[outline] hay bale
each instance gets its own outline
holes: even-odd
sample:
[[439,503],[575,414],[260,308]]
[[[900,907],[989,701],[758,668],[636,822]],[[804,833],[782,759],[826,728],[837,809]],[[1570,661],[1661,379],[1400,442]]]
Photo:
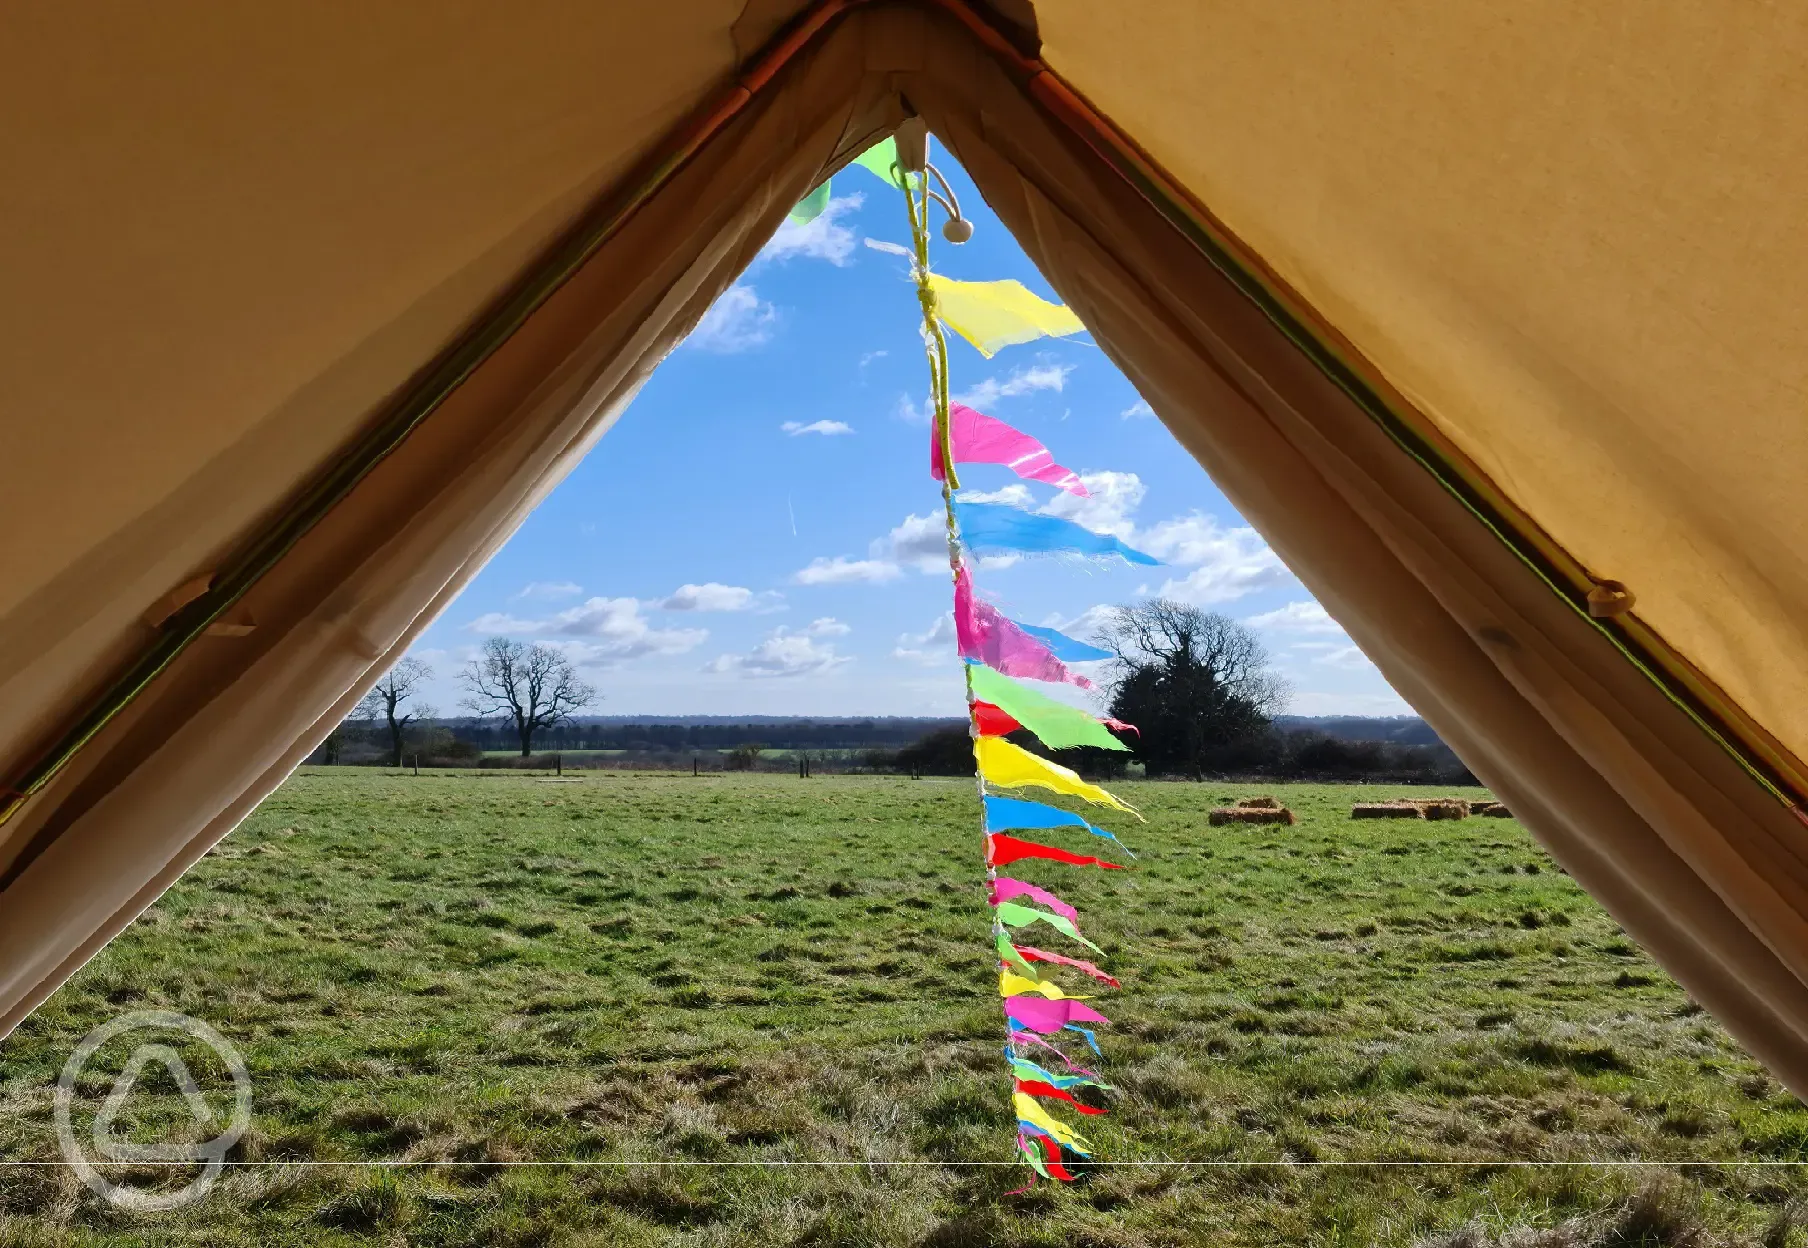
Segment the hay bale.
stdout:
[[1514,818],[1513,814],[1504,803],[1497,801],[1477,804],[1486,809],[1472,809],[1472,813],[1495,818]]
[[1208,815],[1208,825],[1221,826],[1228,824],[1275,824],[1292,825],[1297,822],[1293,813],[1286,808],[1250,807],[1239,806],[1214,808]]
[[1418,804],[1403,802],[1379,802],[1377,803],[1357,803],[1352,806],[1351,817],[1355,819],[1425,819],[1425,813]]
[[1391,800],[1390,805],[1408,805],[1416,807],[1422,812],[1425,818],[1434,820],[1466,819],[1471,812],[1470,803],[1461,799],[1448,797],[1428,798],[1399,797]]
[[1264,795],[1255,797],[1238,799],[1235,807],[1247,809],[1281,809],[1282,805],[1278,799],[1269,795]]

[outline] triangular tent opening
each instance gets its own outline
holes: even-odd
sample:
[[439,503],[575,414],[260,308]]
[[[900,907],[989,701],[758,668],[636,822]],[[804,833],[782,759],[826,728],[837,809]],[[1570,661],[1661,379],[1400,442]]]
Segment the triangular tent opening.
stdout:
[[1161,417],[1390,679],[1565,865],[1734,1034],[1798,1092],[1808,1092],[1808,877],[1799,848],[1804,712],[1796,469],[1803,250],[1788,229],[1807,164],[1776,150],[1800,105],[1800,32],[1616,5],[1556,38],[1484,6],[1282,19],[1263,5],[822,1],[809,6],[573,6],[455,21],[410,5],[362,15],[355,37],[319,9],[123,13],[98,32],[73,13],[50,15],[1,53],[17,132],[2,226],[11,281],[0,648],[5,878],[0,897],[0,1028],[14,1025],[280,782],[586,449],[799,198],[912,112],[922,116]]

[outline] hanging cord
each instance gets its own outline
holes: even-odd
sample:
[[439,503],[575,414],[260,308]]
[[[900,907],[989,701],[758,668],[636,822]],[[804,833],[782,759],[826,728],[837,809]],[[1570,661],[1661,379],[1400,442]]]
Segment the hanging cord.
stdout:
[[[923,317],[922,333],[930,374],[934,427],[943,470],[942,496],[952,585],[957,583],[962,564],[959,527],[954,507],[954,491],[960,487],[955,468],[950,415],[947,342],[940,323],[929,267],[929,204],[932,197],[941,203],[943,199],[930,188],[927,174],[917,173],[914,191],[909,176],[893,168],[904,194],[913,245],[913,276]],[[996,952],[1007,932],[991,904],[995,890],[996,870],[988,851],[985,855],[987,905],[991,908],[994,962],[1003,965]],[[965,685],[970,735],[977,735],[971,668],[963,659],[962,668]],[[980,798],[982,839],[988,831],[984,819],[986,783],[976,767],[976,787]],[[1007,1027],[1007,1051],[1014,1060],[1022,1055],[1012,1032]]]

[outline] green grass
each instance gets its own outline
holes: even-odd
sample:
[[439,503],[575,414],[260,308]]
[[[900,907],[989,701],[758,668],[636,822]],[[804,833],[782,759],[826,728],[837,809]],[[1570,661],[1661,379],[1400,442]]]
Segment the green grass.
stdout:
[[[1402,1245],[1473,1222],[1496,1229],[1608,1217],[1653,1175],[1615,1164],[1512,1167],[1502,1161],[1673,1162],[1676,1216],[1736,1242],[1794,1243],[1776,1214],[1804,1188],[1796,1171],[1711,1164],[1808,1158],[1808,1116],[1510,821],[1351,822],[1348,803],[1399,792],[1350,786],[1271,786],[1304,820],[1298,827],[1206,827],[1207,808],[1246,791],[1223,785],[1123,784],[1149,823],[1118,827],[1142,857],[1133,873],[1018,864],[1073,903],[1126,987],[1105,995],[1104,1072],[1119,1089],[1109,1117],[1085,1122],[1104,1162],[1236,1162],[1210,1167],[1102,1165],[1072,1188],[1007,1196],[1025,1177],[1010,1161],[1012,1136],[971,784],[948,780],[591,774],[564,784],[505,773],[402,776],[324,767],[299,774],[0,1048],[6,1156],[54,1159],[49,1085],[83,1033],[126,1009],[171,1008],[205,1019],[243,1048],[254,1078],[255,1124],[236,1161],[432,1163],[418,1166],[240,1166],[200,1205],[158,1218],[113,1212],[57,1167],[0,1169],[0,1244],[869,1245],[879,1246]],[[189,1116],[172,1087],[152,1087],[128,1106],[139,1133]],[[1625,1231],[1622,1218],[1590,1244],[1719,1242]],[[722,1161],[863,1163],[828,1167],[699,1165]],[[1377,1164],[1335,1168],[1264,1164],[1337,1160]],[[527,1168],[520,1161],[628,1162]]]

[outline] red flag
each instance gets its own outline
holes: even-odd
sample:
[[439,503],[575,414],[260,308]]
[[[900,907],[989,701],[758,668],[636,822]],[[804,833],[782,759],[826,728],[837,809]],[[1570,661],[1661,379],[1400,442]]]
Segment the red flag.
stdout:
[[989,834],[989,860],[993,866],[1002,866],[1024,858],[1040,858],[1075,865],[1094,865],[1107,869],[1122,869],[1122,865],[1101,860],[1095,857],[1075,854],[1053,847],[1018,839],[1002,834]]
[[1080,1102],[1065,1090],[1041,1081],[1020,1079],[1015,1081],[1015,1090],[1035,1097],[1050,1097],[1068,1102],[1073,1105],[1076,1111],[1083,1114],[1102,1115],[1106,1113],[1104,1109],[1088,1106]]
[[1041,1147],[1045,1167],[1050,1177],[1063,1182],[1073,1182],[1075,1177],[1061,1162],[1061,1153],[1059,1145],[1053,1140],[1043,1135],[1030,1135],[1026,1137],[1035,1142]]
[[1020,729],[1022,725],[1015,719],[996,705],[985,701],[975,700],[971,707],[974,722],[981,736],[1003,736]]

